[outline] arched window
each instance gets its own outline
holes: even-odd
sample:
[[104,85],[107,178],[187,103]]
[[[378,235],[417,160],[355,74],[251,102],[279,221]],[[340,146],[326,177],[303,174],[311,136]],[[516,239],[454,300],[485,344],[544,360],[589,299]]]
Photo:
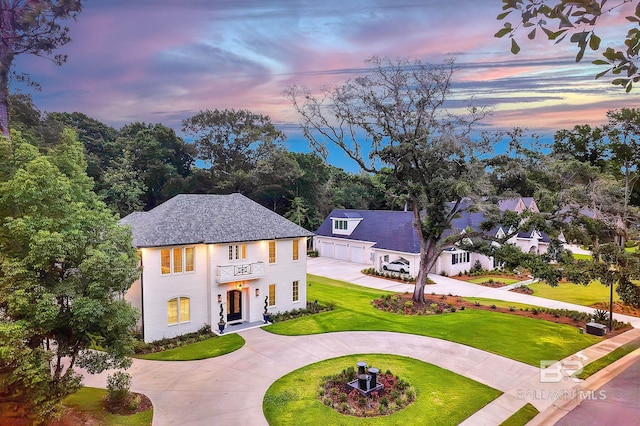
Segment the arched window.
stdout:
[[187,322],[191,321],[190,320],[190,298],[186,297],[179,297],[171,299],[167,302],[167,319],[169,325]]

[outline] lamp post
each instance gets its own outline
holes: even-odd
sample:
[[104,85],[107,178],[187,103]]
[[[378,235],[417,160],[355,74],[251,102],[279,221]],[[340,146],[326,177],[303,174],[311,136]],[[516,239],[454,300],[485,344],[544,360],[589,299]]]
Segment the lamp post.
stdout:
[[[616,281],[614,276],[611,281],[610,288],[609,312],[609,319],[608,323],[609,331],[610,334],[613,333],[613,288]],[[612,274],[612,275],[616,273],[618,271],[618,267],[614,264],[610,265],[609,270]]]

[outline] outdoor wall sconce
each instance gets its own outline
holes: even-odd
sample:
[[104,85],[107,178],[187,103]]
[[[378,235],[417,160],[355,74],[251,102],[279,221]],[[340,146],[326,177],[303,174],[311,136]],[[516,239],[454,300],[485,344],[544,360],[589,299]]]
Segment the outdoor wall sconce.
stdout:
[[238,290],[241,290],[242,288],[242,284],[238,284],[237,287]]
[[223,295],[219,294],[218,293],[217,298],[218,303],[221,303],[222,301],[222,296]]
[[259,297],[259,288],[256,288],[255,291],[255,296],[258,297]]

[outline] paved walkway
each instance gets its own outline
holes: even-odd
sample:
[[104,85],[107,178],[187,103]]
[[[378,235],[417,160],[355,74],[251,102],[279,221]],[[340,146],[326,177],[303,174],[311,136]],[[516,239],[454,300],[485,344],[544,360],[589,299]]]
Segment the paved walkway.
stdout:
[[[247,342],[240,350],[223,356],[199,361],[170,362],[135,360],[129,371],[133,377],[132,390],[146,394],[154,405],[153,425],[267,425],[262,410],[262,400],[267,389],[275,380],[296,369],[322,360],[355,353],[388,353],[408,356],[434,364],[500,390],[505,393],[463,422],[464,425],[498,425],[529,401],[542,413],[557,411],[561,399],[577,385],[567,378],[555,383],[541,383],[540,370],[532,366],[460,344],[428,337],[388,332],[346,332],[294,337],[274,335],[257,328],[239,332]],[[413,286],[393,288],[399,284],[362,275],[353,264],[332,264],[324,259],[313,259],[309,263],[309,272],[324,276],[327,270],[344,280],[371,287],[403,291]],[[567,359],[590,362],[632,339],[640,337],[640,329],[634,330],[601,342]],[[438,279],[433,291],[466,295],[465,288],[471,285],[484,293],[488,289],[476,285]],[[90,375],[85,373],[83,384],[87,386],[106,387],[106,374]],[[449,286],[457,283],[467,284],[454,289]]]

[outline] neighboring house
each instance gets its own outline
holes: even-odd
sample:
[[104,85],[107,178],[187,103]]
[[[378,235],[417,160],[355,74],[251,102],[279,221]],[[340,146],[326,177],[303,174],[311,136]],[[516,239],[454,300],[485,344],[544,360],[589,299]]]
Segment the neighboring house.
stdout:
[[206,324],[217,330],[221,305],[224,323],[230,324],[261,321],[266,297],[269,313],[273,313],[306,307],[306,239],[314,234],[240,194],[222,195],[183,195],[175,197],[147,212],[135,212],[123,218],[120,223],[131,227],[134,246],[139,249],[142,268],[141,276],[126,293],[125,299],[141,311],[140,327],[145,343],[196,331]]
[[[419,269],[420,241],[413,225],[413,212],[401,211],[366,210],[334,209],[319,227],[314,238],[314,247],[322,257],[328,257],[372,266],[381,272],[387,262],[403,259],[409,262],[409,275],[416,276]],[[484,269],[493,269],[499,267],[493,258],[459,249],[454,245],[444,250],[430,272],[439,274],[452,275],[469,270],[478,260]],[[545,253],[550,240],[547,235],[536,231],[519,233],[507,241],[527,252]],[[464,211],[452,221],[452,227],[442,235],[446,237],[465,232],[469,229],[478,230],[480,225],[484,220],[482,213]],[[540,212],[533,198],[516,198],[501,201],[498,207],[503,211],[510,210],[520,213],[526,210]],[[501,238],[509,232],[499,227],[491,231],[492,235]]]

